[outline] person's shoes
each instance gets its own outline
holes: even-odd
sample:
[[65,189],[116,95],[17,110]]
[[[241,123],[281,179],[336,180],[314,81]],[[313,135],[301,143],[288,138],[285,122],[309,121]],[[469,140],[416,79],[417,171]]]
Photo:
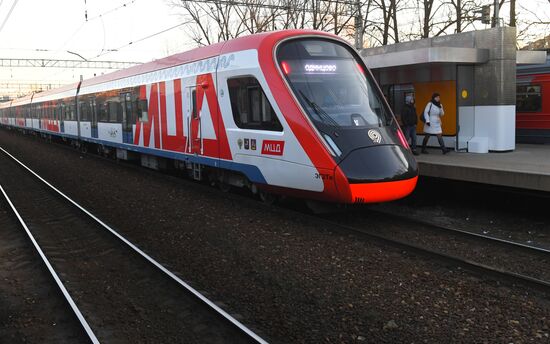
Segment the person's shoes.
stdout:
[[422,149],[421,152],[423,154],[429,154],[429,153],[426,149]]
[[446,154],[450,152],[452,150],[448,148],[444,148],[443,150],[443,154]]
[[418,152],[419,151],[413,150],[412,151],[413,155],[417,156],[420,155]]

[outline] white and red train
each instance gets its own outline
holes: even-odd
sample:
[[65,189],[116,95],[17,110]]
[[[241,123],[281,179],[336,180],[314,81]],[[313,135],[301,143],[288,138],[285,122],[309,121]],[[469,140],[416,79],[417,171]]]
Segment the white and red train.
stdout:
[[138,157],[144,165],[153,167],[161,161],[173,161],[178,167],[187,169],[195,179],[208,179],[227,185],[247,186],[265,193],[289,195],[302,198],[342,203],[363,203],[388,201],[406,196],[414,189],[418,176],[417,164],[379,88],[361,58],[346,42],[334,35],[317,31],[289,30],[253,35],[193,50],[54,90],[35,94],[0,105],[0,123],[70,140],[75,145],[95,145],[102,150],[115,152],[119,158]]

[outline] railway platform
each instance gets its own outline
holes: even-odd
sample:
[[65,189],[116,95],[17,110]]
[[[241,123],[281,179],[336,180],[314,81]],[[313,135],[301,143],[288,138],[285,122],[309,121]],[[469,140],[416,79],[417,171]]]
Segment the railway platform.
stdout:
[[423,154],[416,157],[419,164],[420,175],[424,176],[502,186],[531,190],[550,192],[550,145],[540,145],[517,144],[514,152],[484,154],[453,152],[443,156],[439,150],[429,149],[430,154]]

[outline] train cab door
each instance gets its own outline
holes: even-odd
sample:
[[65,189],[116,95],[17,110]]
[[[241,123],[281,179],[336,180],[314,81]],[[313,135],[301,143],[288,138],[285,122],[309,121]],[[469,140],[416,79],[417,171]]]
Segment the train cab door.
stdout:
[[189,152],[199,155],[203,154],[202,136],[201,125],[201,118],[200,109],[198,109],[197,94],[197,86],[193,86],[189,88],[189,115],[188,124]]

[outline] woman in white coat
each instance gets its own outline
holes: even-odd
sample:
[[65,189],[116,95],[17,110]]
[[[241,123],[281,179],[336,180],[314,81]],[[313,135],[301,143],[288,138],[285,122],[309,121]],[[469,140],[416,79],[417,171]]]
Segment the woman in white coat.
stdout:
[[441,118],[444,114],[443,106],[440,102],[440,94],[435,92],[432,96],[431,101],[427,104],[423,113],[424,118],[425,122],[423,131],[424,131],[425,136],[422,143],[422,153],[427,154],[426,146],[431,136],[432,135],[436,135],[439,143],[441,147],[443,154],[447,154],[450,150],[445,147],[442,135]]

